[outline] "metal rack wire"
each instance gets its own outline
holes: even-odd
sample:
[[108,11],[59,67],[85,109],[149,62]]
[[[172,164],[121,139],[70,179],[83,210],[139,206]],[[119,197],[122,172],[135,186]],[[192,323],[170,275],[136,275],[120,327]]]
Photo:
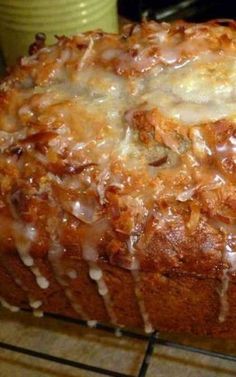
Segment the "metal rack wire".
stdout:
[[[131,331],[126,329],[119,329],[119,334],[125,337],[140,340],[146,342],[146,349],[137,375],[132,375],[119,372],[79,362],[45,353],[0,341],[0,348],[10,351],[59,364],[100,374],[104,376],[123,377],[146,377],[150,363],[154,350],[158,345],[175,348],[189,352],[196,353],[225,360],[236,362],[236,356],[212,351],[186,345],[172,341],[163,338],[156,332],[149,335]],[[54,314],[46,313],[44,316],[72,324],[79,325],[83,327],[88,327],[87,321],[69,318]],[[115,334],[117,330],[116,328],[98,323],[94,328],[113,334]]]

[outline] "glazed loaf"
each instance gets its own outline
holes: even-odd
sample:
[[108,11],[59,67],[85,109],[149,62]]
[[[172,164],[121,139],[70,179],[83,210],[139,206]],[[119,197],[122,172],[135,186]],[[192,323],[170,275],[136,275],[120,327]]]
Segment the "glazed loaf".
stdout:
[[22,58],[2,82],[0,88],[0,302],[11,310],[30,308],[38,315],[48,312],[135,328],[143,328],[147,331],[162,330],[236,338],[236,227],[236,25],[234,21],[216,21],[200,24],[180,22],[171,24],[150,22],[126,26],[120,36],[97,31],[81,34],[71,38],[59,37],[56,45],[49,47],[43,46],[31,56]]

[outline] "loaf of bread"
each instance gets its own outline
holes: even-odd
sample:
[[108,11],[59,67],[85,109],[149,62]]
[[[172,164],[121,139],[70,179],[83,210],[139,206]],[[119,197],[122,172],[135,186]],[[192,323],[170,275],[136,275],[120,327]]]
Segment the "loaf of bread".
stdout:
[[108,34],[98,31],[81,34],[71,38],[59,37],[56,45],[49,47],[43,46],[31,56],[22,58],[3,80],[0,87],[0,300],[3,306],[15,311],[19,308],[31,308],[37,316],[47,311],[90,321],[95,321],[134,328],[144,328],[148,332],[160,330],[236,338],[236,48],[236,22],[228,20],[218,20],[200,24],[187,23],[180,21],[172,24],[151,22],[126,26],[120,35]]

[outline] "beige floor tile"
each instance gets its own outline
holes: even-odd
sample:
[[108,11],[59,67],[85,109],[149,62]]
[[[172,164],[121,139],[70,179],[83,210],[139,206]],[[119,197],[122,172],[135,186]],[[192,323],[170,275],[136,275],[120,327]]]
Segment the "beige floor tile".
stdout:
[[[131,339],[124,337],[119,338],[99,330],[91,329],[85,329],[78,325],[70,324],[47,318],[38,319],[27,313],[17,313],[13,314],[4,310],[0,310],[0,340],[29,348],[63,357],[129,374],[136,375],[143,357],[144,351],[146,346],[145,342]],[[231,377],[236,376],[236,363],[226,361],[161,346],[157,346],[151,361],[147,377]],[[43,361],[7,351],[0,350],[0,377],[95,377],[100,375],[59,365],[52,362]],[[236,342],[213,340],[162,334],[162,336],[190,345],[236,354]]]

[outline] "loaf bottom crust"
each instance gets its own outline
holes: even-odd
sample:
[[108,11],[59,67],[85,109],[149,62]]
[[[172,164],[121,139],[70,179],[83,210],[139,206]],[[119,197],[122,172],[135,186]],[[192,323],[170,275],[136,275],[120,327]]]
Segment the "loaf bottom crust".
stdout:
[[104,262],[99,264],[103,272],[103,278],[109,291],[109,300],[105,300],[103,296],[98,293],[98,284],[89,277],[89,269],[87,263],[81,260],[76,263],[73,258],[66,258],[62,261],[63,271],[73,271],[73,278],[65,275],[62,280],[56,276],[48,259],[35,258],[35,264],[49,283],[48,288],[42,289],[37,283],[34,275],[29,268],[24,265],[17,254],[5,252],[0,254],[0,295],[2,303],[6,302],[11,306],[35,310],[35,302],[40,306],[35,311],[55,313],[75,318],[79,318],[107,323],[132,328],[143,328],[146,324],[144,319],[144,315],[153,329],[160,331],[180,332],[236,339],[236,287],[234,282],[229,282],[228,295],[228,314],[223,322],[218,321],[221,308],[220,297],[217,289],[220,285],[220,280],[186,275],[165,276],[158,273],[148,272],[140,272],[136,280],[131,272]]

